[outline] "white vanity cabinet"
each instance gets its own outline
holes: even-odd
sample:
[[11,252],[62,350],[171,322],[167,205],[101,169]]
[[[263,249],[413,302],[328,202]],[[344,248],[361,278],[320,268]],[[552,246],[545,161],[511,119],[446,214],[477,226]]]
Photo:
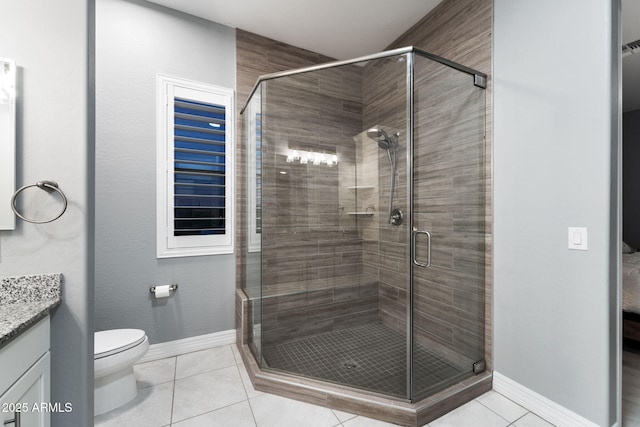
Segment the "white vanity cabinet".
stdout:
[[49,427],[51,410],[50,397],[50,334],[49,315],[0,348],[0,427]]

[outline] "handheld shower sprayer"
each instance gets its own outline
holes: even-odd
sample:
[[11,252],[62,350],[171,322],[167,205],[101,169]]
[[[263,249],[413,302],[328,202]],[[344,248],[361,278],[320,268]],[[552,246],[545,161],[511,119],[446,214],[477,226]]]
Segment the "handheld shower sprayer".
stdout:
[[399,132],[389,135],[384,129],[377,127],[369,129],[366,134],[368,138],[376,142],[377,142],[379,148],[385,150],[391,167],[391,180],[389,202],[389,223],[393,225],[402,225],[403,213],[398,209],[393,209],[392,205],[395,188],[396,164],[396,160]]

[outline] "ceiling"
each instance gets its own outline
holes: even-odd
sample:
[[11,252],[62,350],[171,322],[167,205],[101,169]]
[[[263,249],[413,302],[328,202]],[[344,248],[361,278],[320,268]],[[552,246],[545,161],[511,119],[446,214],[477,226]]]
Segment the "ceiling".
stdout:
[[244,30],[338,59],[348,59],[381,51],[434,8],[441,0],[323,0],[319,1],[281,0],[148,0],[148,1],[197,16],[228,26]]
[[[324,0],[320,1],[278,0],[147,0],[158,4],[231,27],[238,28],[338,59],[347,59],[381,51],[438,5],[443,0]],[[640,110],[640,58],[640,52],[623,58],[623,111]],[[640,39],[640,0],[622,0],[622,44]]]

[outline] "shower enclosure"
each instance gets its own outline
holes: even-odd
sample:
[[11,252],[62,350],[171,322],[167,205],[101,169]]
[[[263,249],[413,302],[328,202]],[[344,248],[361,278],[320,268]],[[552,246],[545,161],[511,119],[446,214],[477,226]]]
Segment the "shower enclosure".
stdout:
[[248,344],[261,370],[318,380],[415,402],[484,371],[485,345],[485,74],[411,47],[352,60],[261,76],[242,113],[247,151],[248,218],[245,293],[248,298]]

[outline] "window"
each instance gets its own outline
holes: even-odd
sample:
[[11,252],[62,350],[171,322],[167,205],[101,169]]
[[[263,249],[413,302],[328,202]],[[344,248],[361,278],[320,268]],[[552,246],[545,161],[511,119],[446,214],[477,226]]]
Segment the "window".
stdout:
[[234,230],[233,199],[234,107],[233,90],[161,75],[157,76],[158,123],[157,132],[158,173],[157,178],[157,253],[158,258],[233,253]]

